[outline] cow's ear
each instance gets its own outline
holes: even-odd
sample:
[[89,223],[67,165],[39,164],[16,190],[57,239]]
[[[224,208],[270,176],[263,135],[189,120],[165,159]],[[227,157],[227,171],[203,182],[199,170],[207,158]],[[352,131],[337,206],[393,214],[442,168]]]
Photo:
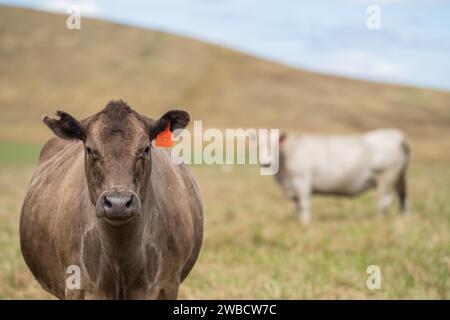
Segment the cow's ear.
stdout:
[[80,140],[85,141],[86,137],[85,131],[81,123],[69,114],[63,111],[57,111],[56,115],[60,118],[58,119],[53,119],[47,116],[43,116],[43,121],[54,133],[54,134],[63,139],[74,140]]
[[281,144],[285,141],[286,137],[286,132],[285,134],[284,132],[280,134],[279,139],[279,144]]
[[159,133],[163,131],[169,126],[171,133],[178,129],[183,129],[189,124],[190,118],[189,114],[187,112],[180,110],[171,110],[166,113],[158,120],[153,123],[150,130],[150,140],[154,140]]

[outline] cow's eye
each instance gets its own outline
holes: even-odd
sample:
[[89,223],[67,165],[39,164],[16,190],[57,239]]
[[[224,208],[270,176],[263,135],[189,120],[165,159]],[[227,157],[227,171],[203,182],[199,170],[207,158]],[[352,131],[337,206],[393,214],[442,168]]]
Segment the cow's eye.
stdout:
[[144,158],[148,158],[150,154],[150,146],[147,146],[144,150],[143,152],[143,156]]
[[92,150],[90,147],[86,147],[86,153],[89,158],[93,160],[97,160],[99,157],[98,153],[97,152]]

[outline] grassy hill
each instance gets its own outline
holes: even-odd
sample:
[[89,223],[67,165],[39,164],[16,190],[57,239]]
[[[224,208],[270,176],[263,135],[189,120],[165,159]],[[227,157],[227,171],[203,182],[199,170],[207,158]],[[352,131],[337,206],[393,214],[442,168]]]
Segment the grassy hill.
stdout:
[[[138,111],[154,117],[175,106],[186,108],[195,120],[203,120],[204,127],[277,127],[300,132],[310,131],[323,133],[354,132],[389,126],[400,127],[410,135],[413,147],[413,159],[408,179],[412,208],[411,217],[399,217],[394,207],[387,217],[376,219],[376,192],[370,192],[351,200],[335,198],[313,198],[313,223],[306,228],[293,222],[293,207],[270,176],[260,176],[258,166],[191,166],[201,190],[205,209],[205,231],[203,247],[197,264],[180,291],[180,298],[290,299],[333,298],[378,299],[450,299],[450,206],[448,197],[450,190],[450,125],[450,93],[431,90],[358,81],[302,71],[194,40],[154,31],[134,28],[82,18],[82,30],[66,30],[65,16],[0,6],[0,298],[50,298],[34,279],[24,263],[20,253],[18,225],[21,205],[27,185],[33,173],[40,146],[52,134],[40,121],[42,115],[63,109],[82,119],[100,109],[112,98],[123,98]],[[374,264],[382,268],[382,290],[368,290],[366,267]]]
[[139,111],[154,117],[174,106],[182,106],[189,110],[193,119],[203,120],[206,127],[257,127],[284,128],[301,132],[307,131],[328,133],[341,132],[357,132],[374,128],[392,126],[402,128],[413,137],[416,158],[428,160],[450,160],[450,140],[441,138],[450,135],[450,93],[432,90],[373,83],[323,75],[295,69],[259,59],[217,46],[178,36],[83,18],[81,30],[68,30],[65,25],[66,16],[2,6],[0,10],[0,96],[0,138],[43,143],[50,135],[40,122],[41,116],[61,108],[79,117],[87,116],[100,109],[112,98],[122,98]]

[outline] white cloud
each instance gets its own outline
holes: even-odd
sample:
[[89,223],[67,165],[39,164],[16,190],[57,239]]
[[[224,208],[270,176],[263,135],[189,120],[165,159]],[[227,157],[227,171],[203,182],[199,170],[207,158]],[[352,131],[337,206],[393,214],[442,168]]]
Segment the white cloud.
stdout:
[[100,14],[100,8],[95,1],[87,0],[74,1],[64,0],[52,0],[48,1],[45,1],[40,4],[40,9],[53,12],[62,13],[66,14],[68,8],[72,6],[76,6],[80,8],[81,14],[83,16],[98,17]]
[[402,65],[401,64],[380,60],[382,61],[376,61],[372,63],[370,72],[375,76],[390,77],[398,78],[406,76],[407,72],[406,68]]
[[434,4],[445,3],[446,0],[347,0],[347,2],[351,4],[370,5],[374,4],[381,5],[391,5],[404,4],[408,5],[417,4],[432,5]]
[[359,76],[364,75],[373,78],[398,79],[402,79],[408,76],[408,70],[406,66],[400,63],[391,61],[368,54],[362,51],[350,50],[348,51],[340,51],[333,55],[328,62],[329,69],[335,72],[352,76]]

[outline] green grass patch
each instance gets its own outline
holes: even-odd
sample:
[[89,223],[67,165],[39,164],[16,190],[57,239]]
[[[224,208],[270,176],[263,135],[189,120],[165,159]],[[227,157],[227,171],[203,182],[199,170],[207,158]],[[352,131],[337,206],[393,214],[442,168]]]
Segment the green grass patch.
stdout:
[[37,164],[39,156],[40,151],[43,146],[36,144],[32,144],[22,143],[0,140],[0,165],[32,165]]

